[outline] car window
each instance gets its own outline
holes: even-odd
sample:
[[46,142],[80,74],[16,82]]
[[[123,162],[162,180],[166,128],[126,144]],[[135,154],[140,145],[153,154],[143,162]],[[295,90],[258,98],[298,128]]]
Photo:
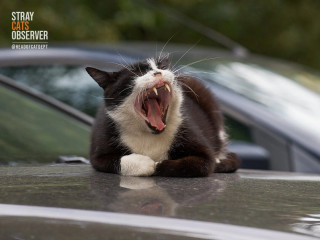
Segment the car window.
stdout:
[[243,141],[252,143],[253,142],[250,129],[249,127],[245,125],[233,118],[227,115],[225,115],[224,118],[226,130],[231,140]]
[[0,100],[1,104],[0,119],[0,164],[36,163],[42,162],[53,162],[61,155],[76,155],[86,157],[88,156],[90,127],[67,115],[25,95],[0,85]]
[[52,65],[48,66],[25,66],[3,67],[0,68],[0,74],[2,74],[41,92],[67,104],[89,115],[94,116],[98,107],[102,102],[102,90],[92,79],[85,70],[85,67],[79,66],[57,65]]

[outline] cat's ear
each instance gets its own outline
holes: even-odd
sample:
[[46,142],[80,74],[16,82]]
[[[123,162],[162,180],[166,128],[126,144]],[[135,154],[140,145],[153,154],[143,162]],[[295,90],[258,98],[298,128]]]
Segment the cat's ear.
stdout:
[[101,88],[105,89],[108,85],[109,84],[113,81],[114,75],[113,77],[114,73],[112,72],[107,72],[94,68],[90,67],[86,67],[86,70],[91,77],[98,83]]

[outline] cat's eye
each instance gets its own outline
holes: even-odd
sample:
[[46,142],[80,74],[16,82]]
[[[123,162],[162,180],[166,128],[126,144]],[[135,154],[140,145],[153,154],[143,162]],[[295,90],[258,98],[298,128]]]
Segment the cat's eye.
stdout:
[[168,68],[166,65],[159,65],[158,68],[162,70],[164,70]]

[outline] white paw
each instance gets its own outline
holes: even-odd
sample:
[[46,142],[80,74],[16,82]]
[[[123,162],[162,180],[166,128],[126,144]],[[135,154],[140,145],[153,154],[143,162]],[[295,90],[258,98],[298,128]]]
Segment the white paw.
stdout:
[[155,168],[156,164],[155,163],[150,157],[142,155],[136,154],[132,154],[124,156],[123,156],[120,163],[121,167],[121,175],[128,176],[150,176],[155,172]]

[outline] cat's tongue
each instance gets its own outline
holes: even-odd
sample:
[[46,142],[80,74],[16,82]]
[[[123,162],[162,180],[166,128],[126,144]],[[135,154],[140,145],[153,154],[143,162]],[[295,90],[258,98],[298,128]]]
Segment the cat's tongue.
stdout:
[[150,124],[157,129],[161,131],[162,130],[166,127],[162,121],[162,115],[159,104],[156,99],[149,99],[145,101],[145,105],[147,109],[147,117],[149,121]]

